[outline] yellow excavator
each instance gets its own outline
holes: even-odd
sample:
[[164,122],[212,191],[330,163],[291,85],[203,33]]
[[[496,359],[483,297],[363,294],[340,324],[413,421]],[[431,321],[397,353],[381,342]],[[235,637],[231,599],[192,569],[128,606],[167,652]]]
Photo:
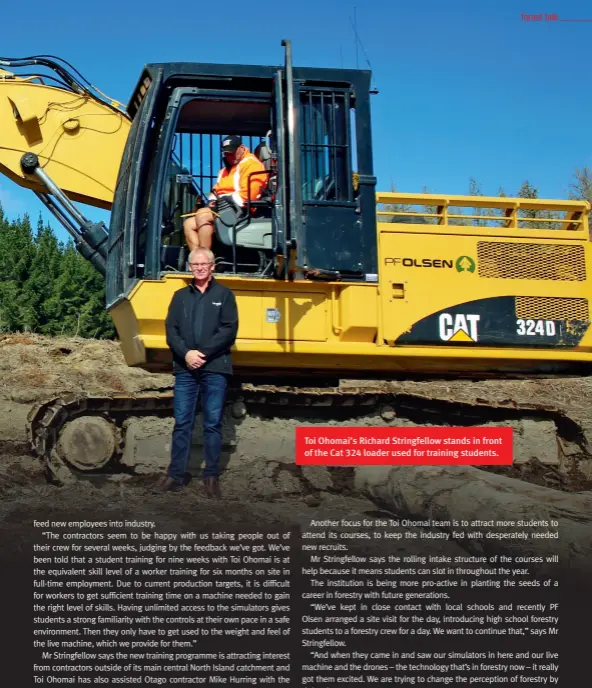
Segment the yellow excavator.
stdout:
[[[171,355],[166,343],[164,321],[172,294],[190,281],[182,220],[205,200],[220,168],[220,140],[227,134],[239,134],[265,165],[265,193],[233,225],[218,214],[214,248],[218,279],[236,292],[241,323],[234,351],[236,389],[228,397],[236,418],[258,407],[316,407],[325,419],[326,408],[362,407],[387,419],[397,413],[397,397],[381,382],[414,376],[457,377],[564,375],[587,373],[592,357],[589,301],[592,269],[588,202],[376,192],[371,137],[371,75],[369,71],[293,67],[290,41],[283,41],[285,56],[282,66],[262,66],[178,63],[146,65],[126,107],[102,94],[69,64],[50,55],[0,61],[0,172],[22,187],[30,188],[71,234],[79,250],[106,278],[106,308],[113,319],[127,364],[155,372],[171,370]],[[49,463],[62,463],[82,472],[108,469],[121,453],[117,431],[128,417],[171,411],[171,393],[129,397],[53,399],[34,408],[29,416],[32,445]],[[76,203],[111,210],[109,227],[87,219]],[[339,380],[367,381],[344,387]],[[40,75],[41,66],[52,73],[51,78]]]

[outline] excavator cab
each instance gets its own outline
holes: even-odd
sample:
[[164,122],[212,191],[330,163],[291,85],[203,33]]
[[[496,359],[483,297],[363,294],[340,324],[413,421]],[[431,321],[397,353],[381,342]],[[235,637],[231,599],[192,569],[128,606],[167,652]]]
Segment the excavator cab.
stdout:
[[337,280],[349,282],[376,281],[377,265],[375,179],[373,175],[370,124],[370,72],[292,67],[289,41],[284,67],[174,63],[147,65],[127,108],[132,122],[114,198],[107,262],[107,305],[114,303],[138,281],[160,279],[169,272],[188,272],[183,220],[206,202],[222,165],[221,140],[230,133],[241,136],[244,144],[264,162],[265,187],[261,197],[248,203],[236,222],[228,219],[228,207],[222,200],[218,206],[214,246],[218,274],[240,277],[287,280]]

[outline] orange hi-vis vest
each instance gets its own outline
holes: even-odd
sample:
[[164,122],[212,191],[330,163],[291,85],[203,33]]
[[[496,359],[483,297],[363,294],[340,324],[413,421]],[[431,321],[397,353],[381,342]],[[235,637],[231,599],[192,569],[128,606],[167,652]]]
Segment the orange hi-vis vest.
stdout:
[[[247,149],[243,158],[229,169],[225,167],[220,170],[217,181],[213,189],[219,196],[231,195],[235,203],[241,208],[249,200],[258,200],[268,180],[268,174],[258,174],[248,178],[254,172],[266,172],[264,165]],[[209,200],[215,200],[216,196],[212,193]]]

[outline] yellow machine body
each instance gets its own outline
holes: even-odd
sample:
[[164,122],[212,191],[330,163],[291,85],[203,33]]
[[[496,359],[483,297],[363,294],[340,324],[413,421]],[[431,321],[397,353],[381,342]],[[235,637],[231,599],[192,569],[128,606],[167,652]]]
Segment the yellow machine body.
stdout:
[[[391,376],[419,373],[549,372],[592,362],[592,331],[589,313],[589,296],[592,292],[592,257],[588,223],[589,203],[460,196],[378,194],[378,207],[401,203],[436,207],[436,212],[417,213],[432,224],[378,221],[379,272],[376,282],[357,283],[288,281],[221,276],[219,280],[235,291],[241,322],[234,357],[237,369],[262,373],[298,372]],[[120,337],[127,364],[158,370],[171,364],[163,325],[172,294],[190,282],[190,274],[169,274],[159,281],[142,281],[110,311]],[[527,210],[554,210],[560,229],[543,229],[524,227],[519,212]],[[477,225],[489,216],[452,213],[453,208],[494,208],[500,227]],[[379,212],[380,221],[411,213]],[[449,224],[454,219],[464,224]]]
[[[592,290],[592,259],[589,228],[590,203],[582,201],[552,201],[509,198],[380,193],[375,197],[379,209],[377,226],[378,274],[357,282],[265,279],[224,275],[218,278],[237,294],[240,323],[234,358],[237,370],[274,375],[285,372],[387,377],[416,373],[459,374],[507,372],[552,372],[592,362],[592,336],[589,301]],[[118,172],[132,121],[126,114],[95,99],[44,84],[39,77],[21,79],[0,70],[0,171],[18,184],[38,192],[47,192],[37,175],[25,174],[20,166],[23,154],[36,153],[41,168],[70,199],[108,209],[112,206]],[[166,342],[165,319],[172,294],[190,281],[190,273],[165,273],[160,280],[141,280],[110,309],[127,363],[151,370],[170,370],[171,354]],[[553,223],[537,219],[536,211],[552,211]],[[421,211],[393,211],[393,207],[422,207]],[[493,220],[498,226],[484,226]]]

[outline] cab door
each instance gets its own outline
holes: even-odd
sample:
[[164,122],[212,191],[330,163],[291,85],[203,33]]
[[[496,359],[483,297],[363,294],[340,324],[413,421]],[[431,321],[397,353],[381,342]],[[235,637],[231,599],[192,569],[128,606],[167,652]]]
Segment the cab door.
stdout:
[[[290,268],[292,273],[301,273],[310,278],[376,281],[377,264],[376,237],[376,218],[372,164],[369,100],[369,73],[350,70],[326,71],[326,80],[310,81],[305,69],[292,69],[290,44],[286,41],[285,87],[286,169],[288,202],[288,220],[287,243],[295,264]],[[354,183],[354,164],[359,164],[357,177],[359,184]]]
[[355,196],[352,163],[351,126],[350,117],[351,109],[349,89],[295,84],[299,112],[298,145],[300,188],[301,219],[298,257],[302,265],[313,271],[317,270],[343,277],[361,275],[363,271],[361,217]]

